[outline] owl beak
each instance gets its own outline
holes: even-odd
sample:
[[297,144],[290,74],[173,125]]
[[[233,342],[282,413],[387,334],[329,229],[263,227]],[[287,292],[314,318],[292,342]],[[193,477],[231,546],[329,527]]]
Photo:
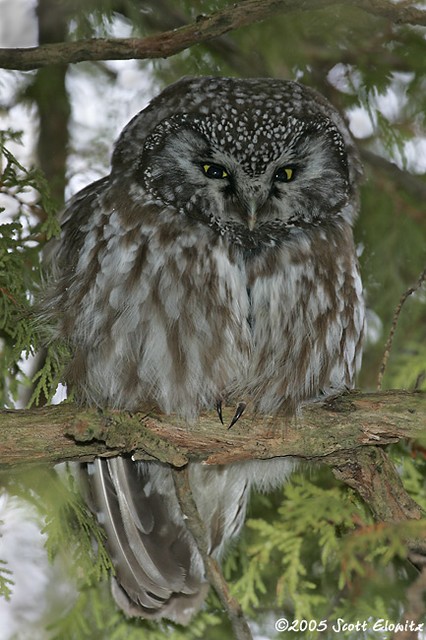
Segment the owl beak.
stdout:
[[253,231],[254,227],[255,227],[257,219],[257,204],[254,199],[249,202],[249,204],[247,210],[247,224],[250,231]]

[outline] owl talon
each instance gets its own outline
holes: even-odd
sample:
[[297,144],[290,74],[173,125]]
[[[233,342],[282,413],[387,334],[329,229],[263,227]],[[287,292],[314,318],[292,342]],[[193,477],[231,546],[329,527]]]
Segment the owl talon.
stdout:
[[218,400],[216,404],[216,410],[219,418],[223,426],[223,424],[224,424],[222,412],[222,400]]
[[232,428],[232,427],[239,419],[243,414],[247,406],[245,402],[240,402],[237,406],[235,413],[229,426],[228,425],[228,429]]

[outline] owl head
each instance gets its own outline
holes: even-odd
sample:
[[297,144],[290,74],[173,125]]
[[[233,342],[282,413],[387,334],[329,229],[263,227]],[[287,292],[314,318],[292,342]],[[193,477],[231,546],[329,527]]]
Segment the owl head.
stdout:
[[321,96],[312,90],[295,82],[265,79],[203,78],[184,78],[168,88],[130,122],[121,135],[113,155],[113,176],[126,175],[133,183],[132,198],[149,197],[162,208],[166,206],[188,219],[204,223],[240,243],[255,238],[280,236],[290,228],[305,228],[342,219],[352,223],[357,210],[356,186],[360,172],[358,159],[348,131],[338,112]]

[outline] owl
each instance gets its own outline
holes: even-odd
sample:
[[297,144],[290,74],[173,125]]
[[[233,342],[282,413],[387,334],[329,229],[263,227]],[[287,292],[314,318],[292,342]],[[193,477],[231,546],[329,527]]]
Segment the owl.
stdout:
[[[284,80],[198,77],[183,79],[167,88],[127,124],[114,147],[110,174],[82,190],[71,201],[62,221],[62,234],[54,255],[51,281],[43,306],[54,337],[67,342],[73,355],[65,376],[79,401],[87,405],[135,411],[148,404],[166,414],[174,413],[186,420],[189,429],[201,411],[217,408],[220,419],[222,402],[235,406],[235,423],[248,401],[254,414],[293,413],[310,400],[351,387],[360,362],[364,320],[362,289],[351,227],[358,212],[358,184],[361,171],[356,149],[341,116],[320,94],[300,84]],[[170,619],[185,625],[203,602],[208,588],[202,559],[186,527],[168,466],[158,462],[134,462],[130,456],[96,460],[83,469],[91,505],[106,533],[107,543],[116,571],[111,587],[117,604],[129,615]],[[211,466],[190,462],[189,475],[194,499],[205,526],[209,553],[220,560],[228,541],[240,532],[251,487],[267,489],[283,483],[295,464],[293,460],[278,459]]]

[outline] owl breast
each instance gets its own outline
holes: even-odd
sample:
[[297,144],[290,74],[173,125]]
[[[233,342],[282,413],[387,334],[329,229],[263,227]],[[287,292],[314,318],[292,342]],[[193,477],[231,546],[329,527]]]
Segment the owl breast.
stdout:
[[145,212],[143,224],[137,215],[122,214],[114,207],[109,217],[99,213],[92,219],[76,268],[79,274],[87,273],[88,283],[84,299],[72,313],[76,320],[71,332],[75,343],[75,353],[69,377],[77,378],[87,400],[93,403],[131,409],[154,402],[163,412],[174,412],[193,420],[201,410],[210,408],[221,398],[233,400],[249,396],[261,412],[272,412],[282,408],[293,410],[301,401],[326,389],[339,389],[352,384],[363,323],[359,275],[347,251],[339,252],[342,257],[336,261],[336,252],[343,246],[352,246],[350,230],[343,223],[329,229],[327,234],[318,230],[288,238],[286,242],[249,257],[241,249],[203,225],[184,222],[171,210],[153,209]]

